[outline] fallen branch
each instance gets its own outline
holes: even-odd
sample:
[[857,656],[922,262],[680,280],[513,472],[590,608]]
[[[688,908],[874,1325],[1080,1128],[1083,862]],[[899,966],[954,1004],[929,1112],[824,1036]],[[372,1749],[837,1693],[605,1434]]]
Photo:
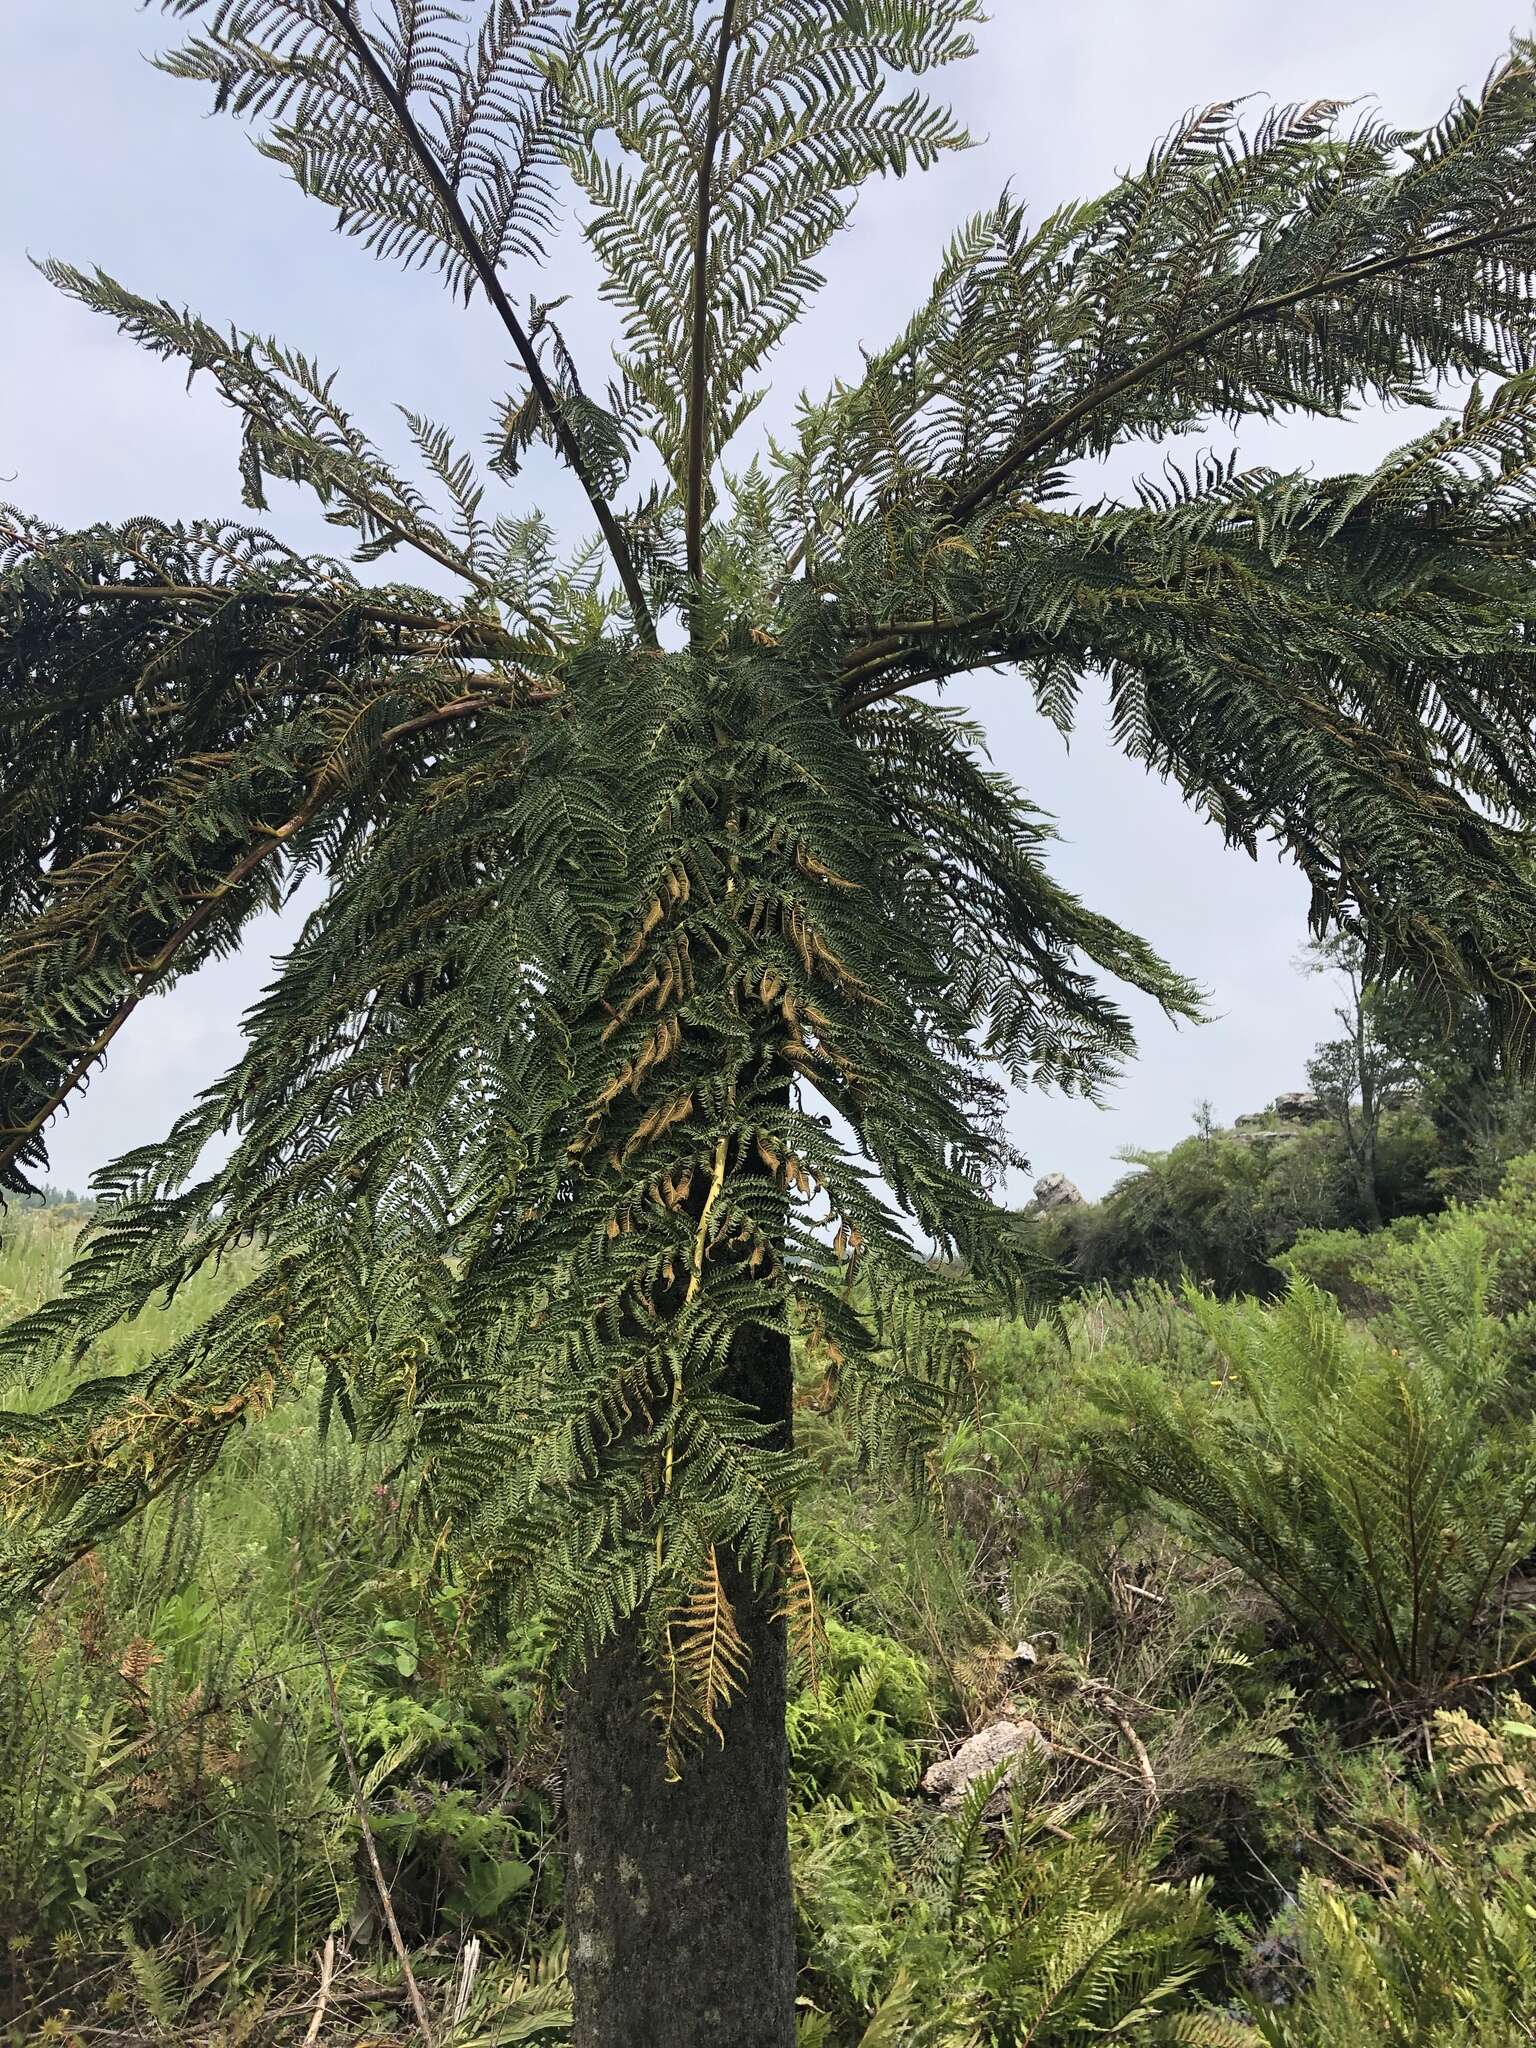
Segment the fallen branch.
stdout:
[[1084,1687],[1085,1694],[1096,1702],[1115,1726],[1135,1756],[1141,1780],[1146,1790],[1150,1805],[1155,1809],[1160,1802],[1160,1793],[1156,1776],[1147,1750],[1124,1708],[1109,1688],[1100,1684],[1093,1684]]
[[457,1983],[451,2009],[451,2025],[457,2028],[466,2019],[482,1959],[482,1944],[479,1936],[472,1936],[461,1953]]

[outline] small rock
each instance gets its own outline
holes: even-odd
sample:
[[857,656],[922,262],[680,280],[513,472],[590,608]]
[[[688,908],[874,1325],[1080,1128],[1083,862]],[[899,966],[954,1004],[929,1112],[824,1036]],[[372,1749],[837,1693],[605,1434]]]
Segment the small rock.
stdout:
[[921,1780],[923,1791],[939,1800],[942,1811],[954,1811],[961,1805],[970,1786],[978,1777],[1013,1758],[996,1789],[1001,1793],[1011,1781],[1021,1754],[1032,1749],[1049,1754],[1049,1745],[1039,1728],[1028,1720],[1013,1721],[1004,1718],[969,1738],[953,1755],[932,1765]]
[[1085,1198],[1075,1184],[1064,1173],[1052,1172],[1034,1183],[1034,1206],[1038,1211],[1047,1212],[1084,1205]]
[[1303,1959],[1299,1940],[1294,1932],[1277,1931],[1258,1941],[1250,1950],[1241,1973],[1245,1987],[1267,2008],[1284,2008],[1293,2002],[1304,1981]]

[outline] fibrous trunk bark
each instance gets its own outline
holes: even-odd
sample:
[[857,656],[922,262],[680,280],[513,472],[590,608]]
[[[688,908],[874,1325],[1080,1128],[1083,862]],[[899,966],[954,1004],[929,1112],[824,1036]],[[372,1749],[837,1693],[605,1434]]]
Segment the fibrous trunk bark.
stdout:
[[[650,1704],[654,1683],[631,1630],[617,1637],[593,1660],[568,1706],[566,1720],[567,1928],[575,2010],[573,2048],[794,2048],[795,1944],[787,1845],[786,1650],[783,1624],[731,1567],[727,1587],[752,1656],[750,1682],[723,1717],[724,1744],[710,1738],[676,1783],[668,1783]],[[738,1339],[732,1387],[788,1432],[791,1386],[788,1340],[771,1332]]]

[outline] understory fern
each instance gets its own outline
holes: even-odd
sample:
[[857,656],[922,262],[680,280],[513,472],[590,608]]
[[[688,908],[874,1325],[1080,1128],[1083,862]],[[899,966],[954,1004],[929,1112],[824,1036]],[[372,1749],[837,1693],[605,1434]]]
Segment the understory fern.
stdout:
[[1258,2015],[1258,2037],[1270,2048],[1488,2048],[1529,2037],[1536,2020],[1536,1943],[1532,1930],[1536,1915],[1536,1787],[1529,1765],[1536,1729],[1529,1709],[1517,1702],[1511,1717],[1484,1728],[1461,1712],[1437,1715],[1434,1728],[1441,1764],[1462,1808],[1472,1853],[1454,1858],[1416,1850],[1387,1898],[1351,1897],[1316,1877],[1303,1880],[1298,1931],[1305,1986],[1294,2006]]
[[[1009,2048],[1026,2041],[1053,2048],[1084,2041],[1129,2039],[1170,2048],[1252,2048],[1249,2029],[1203,2007],[1196,1986],[1211,1960],[1214,1926],[1201,1883],[1162,1883],[1151,1875],[1160,1851],[1156,1840],[1133,1849],[1110,1841],[1098,1823],[1078,1822],[1068,1830],[1018,1797],[1000,1829],[984,1820],[999,1788],[996,1770],[976,1780],[956,1814],[902,1815],[889,1824],[891,1893],[902,1902],[898,1924],[881,1930],[891,1954],[861,2032],[815,2006],[799,2037],[807,2046],[846,2038],[864,2048]],[[837,1864],[857,1849],[851,1814],[847,1833],[830,1833],[822,1871],[807,1857],[800,1880],[813,1920],[809,1952],[813,1985],[818,1967],[835,1970],[835,1957],[821,1950],[814,1921],[822,1894],[835,1901]]]

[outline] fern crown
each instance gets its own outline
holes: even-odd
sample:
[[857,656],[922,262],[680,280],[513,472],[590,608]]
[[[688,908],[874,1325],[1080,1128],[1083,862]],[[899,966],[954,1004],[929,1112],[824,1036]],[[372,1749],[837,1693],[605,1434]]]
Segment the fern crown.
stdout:
[[[539,1604],[573,1658],[632,1613],[647,1616],[675,1730],[710,1730],[742,1674],[730,1574],[780,1586],[807,1640],[815,1611],[790,1524],[803,1473],[766,1360],[791,1326],[803,1336],[809,1397],[851,1407],[864,1451],[924,1479],[926,1455],[967,1381],[966,1314],[1050,1296],[993,1202],[1010,1088],[1101,1089],[1132,1047],[1109,977],[1188,1017],[1198,994],[1149,949],[1051,879],[1049,820],[985,762],[982,735],[924,687],[984,669],[1068,729],[1085,675],[1105,678],[1115,739],[1246,848],[1272,836],[1308,876],[1317,926],[1340,923],[1443,1006],[1488,1001],[1517,1053],[1531,1038],[1535,900],[1522,850],[1536,757],[1527,638],[1536,442],[1536,51],[1524,43],[1432,131],[1400,133],[1324,100],[1244,124],[1236,102],[1191,115],[1105,195],[1033,223],[1010,196],[960,229],[906,328],[801,407],[791,434],[738,453],[773,348],[807,305],[862,184],[923,169],[966,139],[931,84],[983,32],[976,0],[388,0],[168,0],[187,38],[159,61],[248,124],[258,146],[379,256],[431,268],[507,337],[518,386],[489,412],[484,459],[412,407],[408,475],[347,412],[334,374],[303,352],[58,261],[47,274],[151,350],[212,378],[240,419],[245,507],[260,516],[273,478],[314,490],[351,558],[304,557],[248,522],[137,520],[68,533],[14,510],[0,524],[0,1164],[12,1189],[46,1166],[45,1131],[147,997],[239,943],[254,913],[317,872],[327,893],[248,1022],[242,1057],[166,1136],[104,1176],[111,1202],[61,1300],[5,1333],[7,1372],[85,1361],[63,1407],[0,1421],[5,1581],[34,1588],[150,1495],[200,1472],[232,1429],[303,1384],[323,1414],[397,1443],[416,1509],[481,1568],[488,1602]],[[1074,500],[1067,477],[1079,458],[1253,416],[1431,404],[1452,379],[1472,395],[1372,472],[1319,479],[1201,458],[1119,502]],[[91,1346],[105,1326],[250,1238],[261,1265],[195,1335],[129,1378],[92,1376]],[[622,337],[601,384],[533,273],[569,213],[591,246]],[[568,549],[524,496],[523,458],[551,446],[586,495],[592,537]],[[413,557],[459,588],[450,601],[410,581]]]

